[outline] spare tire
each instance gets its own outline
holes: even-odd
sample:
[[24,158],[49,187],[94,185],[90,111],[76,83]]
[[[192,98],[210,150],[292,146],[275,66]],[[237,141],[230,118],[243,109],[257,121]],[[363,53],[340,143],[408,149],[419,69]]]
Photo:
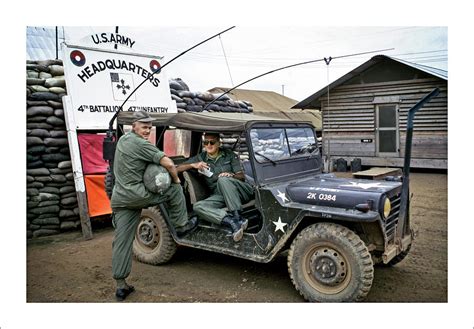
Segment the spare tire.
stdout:
[[107,171],[105,177],[105,190],[108,197],[111,201],[115,179],[111,166],[110,164],[107,168]]
[[163,167],[154,163],[150,163],[145,170],[143,178],[144,184],[146,188],[150,191],[154,193],[158,193],[158,194],[163,192],[170,187],[171,181],[171,177],[168,171]]

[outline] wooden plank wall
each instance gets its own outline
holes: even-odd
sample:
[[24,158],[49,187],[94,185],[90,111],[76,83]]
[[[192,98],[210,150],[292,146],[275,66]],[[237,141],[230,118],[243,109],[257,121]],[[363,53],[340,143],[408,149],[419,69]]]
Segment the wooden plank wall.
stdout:
[[[424,96],[436,87],[440,88],[440,94],[418,111],[414,121],[414,133],[412,157],[420,159],[447,159],[447,131],[448,127],[447,98],[447,81],[436,78],[389,82],[351,85],[342,85],[330,91],[329,98],[329,104],[326,96],[321,98],[321,107],[323,115],[323,131],[324,155],[328,150],[328,141],[330,141],[329,151],[332,157],[336,156],[352,158],[357,157],[376,157],[375,108],[374,99],[380,97],[399,97],[400,159],[404,156],[407,113],[410,108]],[[373,143],[361,143],[362,139],[372,139]]]

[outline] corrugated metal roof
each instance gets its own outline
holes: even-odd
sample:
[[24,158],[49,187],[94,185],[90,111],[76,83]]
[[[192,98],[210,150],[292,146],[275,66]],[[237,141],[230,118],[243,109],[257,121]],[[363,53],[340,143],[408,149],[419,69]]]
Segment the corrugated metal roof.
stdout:
[[447,71],[423,65],[410,62],[396,58],[384,55],[376,55],[366,62],[357,67],[353,70],[333,82],[332,83],[293,106],[292,109],[314,109],[315,107],[311,104],[320,97],[326,94],[328,89],[331,90],[336,87],[346,82],[372,66],[380,62],[381,60],[388,59],[398,62],[424,72],[433,76],[441,79],[448,80],[447,75],[448,77]]
[[[26,49],[27,55],[27,60],[45,60],[56,59],[56,27],[27,27]],[[60,47],[60,43],[64,40],[64,32],[61,26],[58,30],[58,48]],[[58,51],[58,57],[61,58],[61,53],[59,48]]]

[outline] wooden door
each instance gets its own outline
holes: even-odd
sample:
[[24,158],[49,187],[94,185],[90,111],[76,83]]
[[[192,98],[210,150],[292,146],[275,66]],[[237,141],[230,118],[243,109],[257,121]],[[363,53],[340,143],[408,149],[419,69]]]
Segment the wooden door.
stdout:
[[377,105],[376,110],[376,138],[377,156],[384,157],[399,156],[399,140],[398,117],[398,105],[385,104],[383,105]]

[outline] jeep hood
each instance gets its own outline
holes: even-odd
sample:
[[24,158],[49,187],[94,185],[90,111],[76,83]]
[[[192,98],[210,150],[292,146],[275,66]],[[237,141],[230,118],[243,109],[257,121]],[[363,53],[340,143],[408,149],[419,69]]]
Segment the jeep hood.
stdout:
[[327,177],[322,176],[291,184],[286,189],[287,194],[292,202],[316,205],[321,206],[336,207],[349,209],[353,209],[356,205],[368,203],[371,205],[371,210],[377,210],[381,209],[383,200],[385,196],[391,198],[395,195],[400,193],[402,184],[399,182],[377,181],[354,179]]

